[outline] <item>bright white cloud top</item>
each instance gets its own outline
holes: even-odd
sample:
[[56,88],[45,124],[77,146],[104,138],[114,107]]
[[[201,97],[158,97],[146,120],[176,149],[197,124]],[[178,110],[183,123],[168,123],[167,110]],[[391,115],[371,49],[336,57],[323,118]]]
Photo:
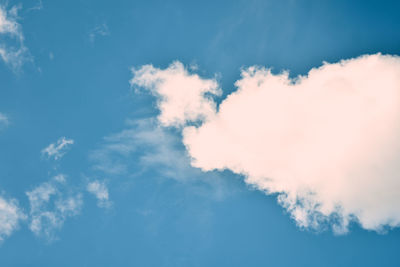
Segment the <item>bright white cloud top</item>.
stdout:
[[160,99],[159,104],[160,113],[159,120],[164,126],[180,126],[184,124],[188,121],[206,120],[215,115],[216,111],[216,104],[212,99],[205,96],[206,93],[217,95],[221,93],[218,87],[218,83],[214,80],[203,79],[195,74],[190,74],[184,67],[182,63],[178,62],[174,62],[166,70],[161,70],[149,65],[144,66],[137,70],[133,70],[134,74],[131,84],[147,88],[156,96]]
[[[192,165],[206,171],[227,169],[245,176],[246,182],[269,194],[278,194],[278,202],[287,209],[300,227],[318,229],[328,222],[336,233],[346,233],[350,221],[356,221],[365,229],[380,231],[387,227],[400,226],[400,142],[398,138],[400,134],[400,57],[377,54],[363,56],[333,64],[325,63],[320,67],[312,69],[307,75],[291,79],[286,72],[273,75],[269,69],[254,66],[243,70],[241,79],[236,82],[237,91],[226,97],[217,108],[210,95],[220,93],[215,79],[204,79],[190,72],[179,62],[172,63],[167,69],[159,69],[149,65],[133,70],[132,85],[146,88],[158,98],[159,120],[162,125],[182,127],[183,141],[192,160]],[[197,127],[192,123],[201,121]]]
[[61,137],[56,143],[53,143],[51,144],[47,147],[42,150],[42,154],[45,155],[47,155],[47,157],[52,158],[52,157],[56,160],[60,159],[65,154],[67,149],[70,145],[74,144],[74,140],[70,139],[66,139],[65,137]]
[[19,223],[20,221],[25,219],[26,217],[19,207],[17,201],[14,199],[10,199],[8,200],[1,196],[0,197],[0,242],[4,240],[5,238],[9,236],[19,227]]

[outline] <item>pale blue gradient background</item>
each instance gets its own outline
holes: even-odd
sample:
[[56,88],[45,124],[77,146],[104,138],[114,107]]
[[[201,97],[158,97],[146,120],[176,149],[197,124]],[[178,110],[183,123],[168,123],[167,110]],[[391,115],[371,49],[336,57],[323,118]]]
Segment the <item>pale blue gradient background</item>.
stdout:
[[[79,216],[67,219],[64,226],[57,234],[58,240],[50,243],[33,235],[25,223],[0,246],[0,266],[308,266],[399,266],[400,229],[394,229],[385,234],[365,231],[353,224],[350,233],[344,236],[335,236],[329,231],[318,233],[300,230],[277,203],[275,197],[248,188],[240,178],[227,172],[220,174],[200,174],[193,169],[180,175],[189,176],[194,173],[201,177],[176,180],[166,176],[156,165],[143,171],[137,160],[146,148],[121,160],[129,166],[126,173],[117,175],[105,174],[94,170],[90,154],[104,145],[104,138],[126,129],[126,119],[139,120],[157,115],[154,99],[143,93],[134,93],[129,85],[131,67],[150,63],[163,68],[176,59],[188,65],[197,63],[201,76],[212,77],[217,73],[225,95],[234,90],[233,82],[239,78],[241,67],[257,64],[272,67],[274,71],[290,70],[292,75],[303,74],[325,61],[332,62],[369,53],[400,54],[400,2],[396,1],[102,1],[96,0],[44,1],[42,10],[29,10],[34,1],[11,1],[8,5],[23,4],[19,13],[27,47],[34,61],[24,65],[22,71],[16,74],[1,61],[0,68],[0,112],[8,115],[11,124],[0,132],[0,190],[17,199],[27,213],[30,207],[25,193],[58,172],[65,173],[71,183],[79,187],[88,176],[107,180],[113,207],[108,210],[97,208],[94,198],[85,195],[83,210]],[[54,163],[42,159],[39,151],[63,135],[76,141],[54,171]],[[104,23],[108,26],[109,36],[96,36],[92,43],[89,36],[93,29]],[[218,183],[210,182],[206,175],[212,175]],[[177,144],[178,151],[184,149]]]

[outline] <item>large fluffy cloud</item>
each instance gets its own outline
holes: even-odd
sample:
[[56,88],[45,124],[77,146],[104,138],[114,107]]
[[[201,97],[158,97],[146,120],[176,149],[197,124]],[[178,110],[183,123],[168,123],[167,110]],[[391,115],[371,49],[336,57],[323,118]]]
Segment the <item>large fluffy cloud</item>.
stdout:
[[[228,96],[218,107],[209,95],[219,93],[218,85],[214,79],[203,79],[185,69],[181,63],[174,63],[164,70],[148,65],[133,71],[132,85],[146,88],[157,97],[161,124],[165,126],[182,126],[183,141],[192,159],[192,165],[205,171],[227,169],[245,176],[246,182],[270,194],[278,194],[278,200],[291,214],[300,227],[317,228],[329,222],[338,233],[347,231],[349,222],[356,221],[364,228],[379,231],[387,227],[400,226],[400,140],[400,57],[376,54],[343,61],[333,64],[324,63],[321,67],[313,69],[307,75],[290,79],[288,73],[272,74],[270,70],[262,67],[251,67],[243,70],[241,79],[236,82],[237,91]],[[203,122],[193,125],[192,121]]]

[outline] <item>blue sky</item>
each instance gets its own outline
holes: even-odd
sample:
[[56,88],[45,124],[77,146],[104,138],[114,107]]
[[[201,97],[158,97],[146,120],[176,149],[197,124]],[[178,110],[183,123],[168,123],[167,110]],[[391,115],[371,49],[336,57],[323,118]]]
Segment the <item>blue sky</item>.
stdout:
[[[10,1],[0,1],[0,222],[0,266],[398,266],[399,213],[394,207],[400,191],[394,174],[382,182],[395,189],[387,191],[384,187],[378,194],[393,194],[393,198],[382,204],[379,199],[365,206],[359,188],[347,190],[352,198],[341,199],[342,209],[331,211],[327,208],[330,199],[321,198],[319,207],[304,210],[315,217],[303,219],[298,212],[305,211],[288,198],[278,203],[279,195],[290,196],[291,191],[280,183],[265,186],[255,170],[223,158],[207,163],[220,152],[211,144],[205,152],[196,152],[198,136],[187,135],[184,129],[201,130],[201,126],[223,113],[213,112],[210,118],[196,106],[191,113],[172,117],[179,125],[171,124],[167,112],[175,109],[169,101],[163,111],[162,102],[175,96],[173,91],[162,91],[165,85],[140,74],[149,74],[143,66],[152,65],[154,74],[174,83],[174,73],[203,83],[216,82],[220,92],[213,100],[195,99],[218,106],[238,87],[234,85],[251,66],[271,68],[271,76],[256,67],[263,80],[288,70],[290,78],[305,74],[325,62],[334,63],[346,59],[355,59],[343,64],[343,73],[352,69],[359,69],[375,58],[382,68],[396,74],[399,69],[394,56],[400,54],[399,15],[400,4],[396,1],[219,1],[62,1]],[[373,79],[366,75],[367,83],[391,78],[379,74]],[[264,125],[264,113],[260,112],[261,120],[249,119],[259,125]],[[364,184],[374,184],[375,176],[366,176]],[[360,56],[378,53],[391,56],[364,57],[366,64]],[[171,67],[174,61],[182,62],[183,69]],[[251,157],[242,150],[232,153]],[[200,116],[188,123],[191,115]],[[333,160],[331,166],[342,166]],[[381,73],[377,66],[373,73]],[[266,129],[275,129],[272,123]]]

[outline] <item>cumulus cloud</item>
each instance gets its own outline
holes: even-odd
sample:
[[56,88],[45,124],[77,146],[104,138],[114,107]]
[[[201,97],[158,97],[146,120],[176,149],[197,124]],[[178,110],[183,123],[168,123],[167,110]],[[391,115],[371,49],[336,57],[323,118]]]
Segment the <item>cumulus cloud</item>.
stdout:
[[95,180],[93,181],[88,183],[87,186],[87,191],[92,194],[97,198],[97,205],[102,208],[108,208],[112,205],[109,199],[109,194],[107,186],[105,182],[103,181]]
[[208,95],[219,95],[221,91],[218,86],[218,83],[213,79],[203,79],[196,74],[192,74],[179,62],[174,62],[167,69],[163,70],[155,68],[151,65],[146,65],[137,70],[133,68],[133,77],[131,81],[131,85],[137,85],[149,89],[151,93],[158,98],[158,107],[160,111],[159,121],[165,126],[180,126],[184,124],[188,121],[208,120],[215,115],[216,107],[215,103]]
[[281,205],[286,208],[300,227],[320,229],[325,225],[331,225],[336,234],[346,232],[351,221],[357,222],[365,229],[380,231],[400,225],[400,142],[398,138],[400,131],[400,57],[376,54],[341,61],[333,64],[325,63],[320,67],[310,70],[307,75],[290,78],[288,73],[273,74],[270,69],[254,66],[242,70],[241,78],[234,84],[238,89],[221,102],[218,109],[209,94],[219,94],[218,85],[214,79],[204,79],[190,72],[179,62],[175,62],[165,69],[159,69],[149,65],[133,70],[132,85],[145,88],[158,98],[158,106],[160,110],[159,121],[163,126],[174,126],[182,129],[183,142],[191,158],[191,164],[204,171],[228,169],[245,177],[247,183],[269,194],[276,194]]
[[66,186],[66,180],[64,175],[57,175],[48,182],[42,183],[31,191],[26,192],[30,203],[30,230],[35,234],[39,236],[43,236],[51,241],[55,238],[55,232],[61,228],[68,217],[78,215],[83,204],[82,195],[79,193],[73,192],[69,192]]
[[14,70],[18,70],[27,59],[28,51],[24,44],[24,38],[21,25],[18,22],[18,14],[19,6],[14,6],[9,9],[4,6],[0,5],[0,56],[2,60]]
[[26,217],[19,207],[17,201],[14,199],[7,199],[1,196],[0,197],[0,242],[12,234],[19,226],[20,221],[25,219]]
[[56,143],[53,143],[48,146],[41,151],[43,155],[47,155],[48,158],[52,158],[52,157],[56,160],[60,159],[66,152],[66,151],[69,146],[70,145],[74,144],[74,140],[70,139],[66,139],[65,137],[61,137]]

